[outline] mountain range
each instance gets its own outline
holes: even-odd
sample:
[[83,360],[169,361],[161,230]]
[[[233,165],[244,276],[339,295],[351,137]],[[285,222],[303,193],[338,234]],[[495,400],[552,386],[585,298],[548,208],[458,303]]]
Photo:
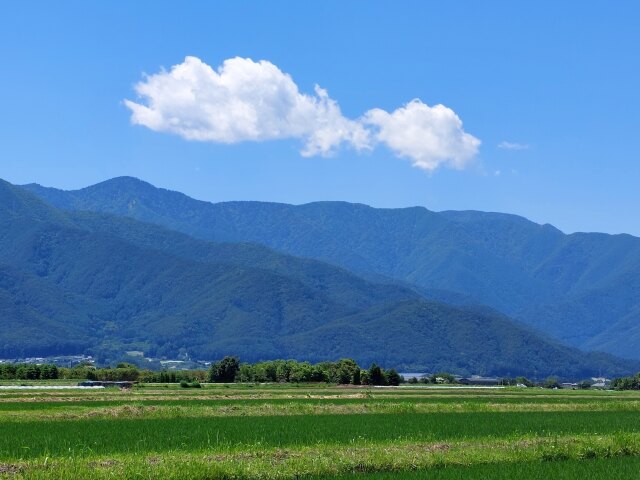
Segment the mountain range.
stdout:
[[[299,206],[253,202],[210,204],[130,178],[119,178],[81,190],[68,192],[32,185],[19,187],[0,181],[0,312],[3,324],[0,333],[0,357],[88,352],[109,363],[128,350],[143,350],[147,356],[174,356],[180,353],[199,359],[214,359],[233,353],[248,361],[281,357],[315,361],[352,357],[365,366],[373,362],[402,369],[445,370],[463,373],[585,376],[602,372],[621,374],[638,370],[640,363],[600,353],[585,353],[574,346],[587,347],[615,323],[583,317],[584,328],[564,313],[599,308],[611,317],[615,303],[620,321],[633,324],[634,307],[634,236],[567,236],[552,227],[536,225],[518,217],[474,212],[433,212],[420,208],[385,210],[344,203],[317,203]],[[578,325],[573,335],[559,335],[554,315]],[[574,343],[568,347],[552,336]],[[617,268],[617,276],[604,267]]]
[[202,239],[220,242],[254,242],[287,254],[314,259],[339,266],[374,281],[393,279],[408,285],[430,298],[460,305],[479,304],[489,306],[571,345],[588,350],[600,350],[626,357],[640,359],[640,239],[629,235],[609,235],[597,233],[578,233],[567,235],[550,225],[539,225],[515,215],[469,211],[433,212],[421,207],[398,209],[375,209],[365,205],[340,202],[320,202],[296,206],[284,204],[257,202],[229,202],[213,204],[192,199],[180,193],[157,188],[134,178],[122,177],[80,190],[67,192],[33,185],[24,187],[46,201],[62,209],[104,212],[157,224]]

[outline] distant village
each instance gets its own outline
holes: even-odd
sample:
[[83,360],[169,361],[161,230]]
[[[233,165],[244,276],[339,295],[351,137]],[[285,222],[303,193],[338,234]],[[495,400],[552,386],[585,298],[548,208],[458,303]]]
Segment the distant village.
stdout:
[[[550,388],[573,389],[610,389],[612,380],[604,377],[592,377],[578,382],[560,382]],[[467,376],[453,375],[453,378],[457,384],[468,386],[479,386],[490,387],[505,386],[505,378],[491,377],[476,375]],[[419,383],[421,379],[429,378],[433,374],[409,373],[401,373],[406,382],[413,383]],[[524,388],[530,387],[534,385],[517,382],[512,382],[508,385]],[[436,377],[436,383],[443,384],[451,383],[449,379],[445,377]]]

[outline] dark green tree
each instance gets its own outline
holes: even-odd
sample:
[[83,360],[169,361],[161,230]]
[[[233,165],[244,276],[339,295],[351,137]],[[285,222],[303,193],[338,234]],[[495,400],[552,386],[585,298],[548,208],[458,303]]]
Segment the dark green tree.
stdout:
[[381,368],[377,364],[373,363],[370,367],[368,371],[368,379],[370,385],[385,385],[385,379]]
[[361,383],[361,371],[359,367],[354,371],[352,382],[353,385],[360,385]]
[[340,384],[348,384],[352,383],[356,371],[359,371],[359,367],[355,361],[351,359],[346,358],[338,361],[336,365],[333,381]]
[[592,381],[588,380],[583,380],[578,383],[578,388],[584,390],[590,389],[592,385]]
[[220,361],[212,364],[209,371],[209,381],[213,383],[233,383],[240,368],[240,363],[237,357],[232,357],[226,356]]
[[561,388],[561,384],[558,378],[559,377],[551,376],[544,381],[543,386],[546,388],[552,389],[557,388]]
[[391,369],[386,371],[386,379],[388,384],[393,386],[397,386],[400,385],[402,379],[401,377],[395,369]]

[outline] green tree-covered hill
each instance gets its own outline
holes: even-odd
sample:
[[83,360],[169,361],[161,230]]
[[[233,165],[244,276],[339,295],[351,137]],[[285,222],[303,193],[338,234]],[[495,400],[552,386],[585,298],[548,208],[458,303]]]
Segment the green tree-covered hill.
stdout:
[[366,280],[335,266],[315,260],[292,257],[255,244],[214,243],[128,218],[84,211],[66,212],[46,204],[24,190],[1,181],[0,238],[0,307],[3,313],[0,343],[4,355],[68,353],[74,349],[96,353],[99,357],[112,360],[125,350],[141,350],[150,356],[173,356],[182,351],[197,359],[215,359],[231,353],[249,361],[285,357],[316,361],[349,356],[364,364],[374,360],[388,367],[434,370],[444,368],[468,373],[582,376],[603,371],[613,374],[632,373],[638,363],[566,347],[492,310],[475,307],[457,307],[425,299],[410,288]]
[[68,210],[84,210],[104,212],[154,223],[203,239],[221,242],[254,242],[294,256],[311,258],[342,267],[371,280],[391,279],[412,286],[430,298],[463,305],[481,304],[490,306],[574,346],[603,350],[622,356],[640,358],[640,239],[629,235],[609,235],[593,233],[564,234],[550,225],[539,225],[518,216],[470,211],[433,212],[423,208],[375,209],[364,205],[339,202],[321,202],[297,206],[282,204],[254,202],[232,202],[213,204],[192,199],[180,193],[159,189],[137,179],[122,177],[80,190],[68,192],[31,185],[25,187],[53,205]]

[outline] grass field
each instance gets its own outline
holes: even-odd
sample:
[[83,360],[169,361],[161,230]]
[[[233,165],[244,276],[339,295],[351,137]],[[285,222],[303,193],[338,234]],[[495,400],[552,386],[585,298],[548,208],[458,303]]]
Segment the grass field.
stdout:
[[0,477],[58,479],[74,478],[275,479],[370,479],[545,478],[640,478],[640,395],[631,392],[553,391],[538,389],[459,389],[407,387],[378,389],[280,385],[206,385],[201,389],[181,389],[174,386],[149,385],[126,392],[117,390],[0,390]]

